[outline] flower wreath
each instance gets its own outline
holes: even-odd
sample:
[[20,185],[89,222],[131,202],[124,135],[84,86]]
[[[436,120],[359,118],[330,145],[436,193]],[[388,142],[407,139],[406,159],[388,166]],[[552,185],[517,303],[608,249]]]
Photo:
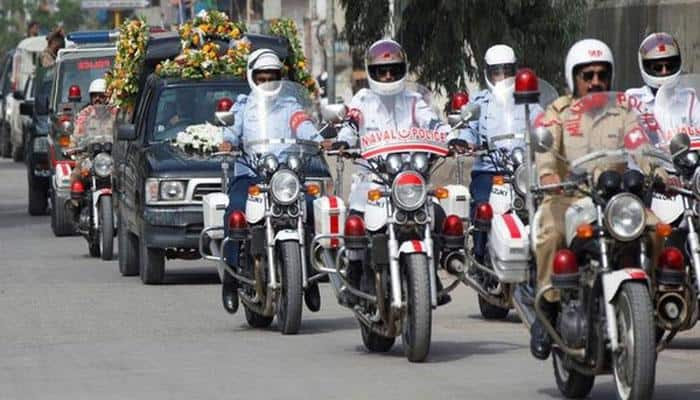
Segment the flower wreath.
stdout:
[[305,86],[312,95],[316,95],[318,90],[315,79],[311,75],[307,69],[307,61],[302,48],[295,22],[289,19],[274,19],[270,26],[270,32],[274,35],[287,38],[291,46],[292,52],[287,59],[285,64],[285,73],[291,70],[295,81]]
[[148,38],[148,27],[143,19],[134,19],[129,21],[125,21],[120,28],[120,33],[118,41],[114,67],[106,73],[105,77],[107,85],[107,95],[109,96],[111,104],[126,110],[128,112],[134,107],[138,90],[138,77],[144,61],[146,52],[146,46]]

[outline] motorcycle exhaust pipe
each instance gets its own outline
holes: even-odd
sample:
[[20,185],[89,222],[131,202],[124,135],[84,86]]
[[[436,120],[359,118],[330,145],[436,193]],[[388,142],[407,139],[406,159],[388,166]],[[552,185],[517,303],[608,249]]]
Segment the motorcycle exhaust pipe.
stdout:
[[659,325],[667,330],[677,329],[687,317],[688,306],[686,300],[679,293],[673,292],[669,292],[667,293],[661,294],[657,302],[656,310],[659,320]]

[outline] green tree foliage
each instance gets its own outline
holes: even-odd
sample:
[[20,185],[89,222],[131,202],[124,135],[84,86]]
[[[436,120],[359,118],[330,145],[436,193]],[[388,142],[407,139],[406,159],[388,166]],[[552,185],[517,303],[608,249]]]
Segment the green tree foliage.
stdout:
[[84,13],[81,9],[79,0],[58,0],[57,7],[58,5],[58,11],[55,15],[56,22],[62,22],[66,33],[67,32],[78,30],[83,23]]
[[389,22],[389,5],[387,0],[338,0],[345,11],[345,29],[343,34],[351,49],[354,69],[363,67],[363,59],[365,50],[375,41],[383,37]]
[[[468,79],[482,79],[483,53],[492,45],[500,43],[507,44],[514,48],[520,65],[532,67],[541,77],[563,87],[563,64],[568,47],[579,38],[585,22],[586,0],[395,0],[400,22],[397,31],[397,39],[406,49],[412,72],[416,73],[421,81],[435,88],[449,91],[464,88]],[[357,51],[363,51],[367,44],[383,36],[388,19],[387,10],[388,0],[366,0],[358,1],[346,0],[341,2],[346,8],[346,33],[350,46]],[[370,14],[377,14],[366,23],[362,18]]]

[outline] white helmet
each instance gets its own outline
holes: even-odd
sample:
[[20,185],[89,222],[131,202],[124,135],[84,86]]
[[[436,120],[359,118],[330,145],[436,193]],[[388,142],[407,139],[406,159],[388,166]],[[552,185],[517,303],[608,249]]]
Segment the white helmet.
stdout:
[[490,91],[493,92],[497,82],[492,82],[492,75],[497,74],[502,75],[506,78],[515,77],[516,67],[516,57],[512,48],[506,45],[498,44],[490,47],[486,52],[484,58],[485,62],[484,75],[486,83]]
[[575,92],[574,83],[574,70],[579,66],[594,63],[605,63],[609,64],[611,72],[610,83],[612,84],[614,76],[614,60],[612,52],[608,46],[602,41],[595,39],[584,39],[577,42],[570,48],[565,61],[565,76],[568,87],[572,94]]
[[[664,84],[675,81],[680,76],[682,63],[680,48],[674,37],[669,34],[661,32],[662,33],[653,33],[645,38],[641,43],[638,54],[638,61],[641,75],[646,85],[652,88],[657,89]],[[662,75],[663,69],[654,70],[665,65],[668,72]],[[666,63],[660,63],[657,61],[663,61]]]
[[247,67],[247,80],[252,91],[266,96],[270,96],[276,94],[282,86],[276,85],[277,90],[270,90],[269,85],[265,85],[265,90],[258,87],[253,78],[254,73],[257,71],[279,71],[281,76],[283,64],[277,55],[273,50],[263,48],[254,51],[248,56]]
[[102,78],[99,78],[92,81],[89,86],[89,91],[88,91],[90,95],[98,93],[100,94],[104,94],[106,90],[106,80]]
[[[398,94],[404,90],[407,73],[407,59],[404,51],[398,43],[392,40],[385,39],[377,41],[371,45],[366,54],[365,63],[367,76],[370,89],[380,95],[389,96]],[[390,82],[382,82],[378,79],[385,73],[390,72],[395,79]]]

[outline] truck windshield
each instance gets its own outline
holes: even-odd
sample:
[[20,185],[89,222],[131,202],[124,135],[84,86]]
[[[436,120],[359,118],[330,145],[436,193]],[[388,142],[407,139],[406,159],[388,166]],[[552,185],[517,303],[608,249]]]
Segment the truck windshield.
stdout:
[[158,100],[154,128],[151,140],[156,142],[175,138],[178,132],[185,130],[188,126],[214,122],[217,101],[224,97],[235,100],[238,93],[233,87],[223,87],[220,83],[218,85],[175,87],[167,88],[162,91]]
[[67,60],[62,63],[60,71],[60,80],[58,88],[59,92],[59,103],[64,103],[68,102],[68,88],[73,85],[78,85],[81,90],[82,97],[80,105],[86,105],[89,101],[89,86],[92,81],[99,78],[104,78],[105,73],[111,68],[114,60],[114,56],[105,56],[103,57],[89,57],[72,60]]

